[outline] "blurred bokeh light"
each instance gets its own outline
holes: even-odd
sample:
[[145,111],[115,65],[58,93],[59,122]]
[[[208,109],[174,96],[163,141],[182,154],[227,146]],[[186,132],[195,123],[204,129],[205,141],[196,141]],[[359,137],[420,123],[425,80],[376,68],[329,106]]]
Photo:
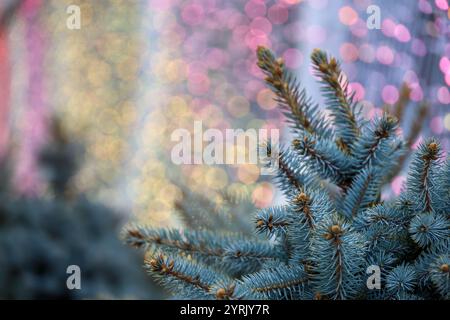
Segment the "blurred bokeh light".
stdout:
[[[313,47],[320,47],[342,59],[351,89],[363,107],[363,116],[368,119],[380,114],[386,105],[395,105],[401,97],[401,87],[405,82],[411,88],[407,115],[416,114],[421,102],[428,101],[430,108],[421,137],[432,134],[441,138],[445,149],[450,150],[450,77],[449,10],[447,1],[293,0],[48,0],[23,0],[8,25],[0,28],[0,83],[10,83],[10,92],[1,84],[0,121],[0,152],[10,140],[16,147],[15,184],[20,192],[30,195],[44,195],[46,191],[36,168],[36,154],[48,138],[48,128],[51,116],[58,115],[67,133],[85,147],[83,166],[74,183],[76,189],[96,199],[135,214],[139,220],[163,226],[179,222],[171,214],[176,200],[181,198],[180,182],[214,200],[225,189],[242,190],[251,194],[257,207],[266,207],[278,198],[276,190],[254,165],[174,165],[170,160],[171,134],[175,129],[184,128],[192,132],[194,121],[202,121],[204,129],[251,128],[284,128],[283,119],[256,65],[255,51],[258,45],[269,46],[283,58],[286,65],[312,94],[318,92],[310,74],[309,55]],[[381,7],[381,30],[368,30],[366,8],[373,3]],[[68,5],[78,5],[81,9],[81,30],[69,30],[66,25]],[[391,184],[392,191],[397,194],[405,177],[400,173]]]

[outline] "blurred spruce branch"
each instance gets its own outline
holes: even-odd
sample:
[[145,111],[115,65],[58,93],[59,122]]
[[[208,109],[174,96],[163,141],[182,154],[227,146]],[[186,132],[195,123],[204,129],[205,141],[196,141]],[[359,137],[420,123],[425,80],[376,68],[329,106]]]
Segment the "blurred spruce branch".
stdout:
[[[411,100],[410,98],[411,90],[405,82],[400,89],[400,93],[398,101],[393,105],[385,105],[383,109],[386,112],[391,114],[398,119],[400,125],[405,136],[405,152],[399,159],[394,171],[386,182],[388,182],[403,170],[406,163],[411,154],[411,146],[415,143],[421,132],[431,106],[427,101],[422,101],[417,105],[411,105]],[[414,107],[417,109],[414,113],[412,119],[406,119],[405,114],[405,109],[409,107]]]
[[[87,199],[86,195],[74,192],[70,187],[70,179],[75,175],[80,157],[80,149],[63,131],[57,119],[53,119],[52,135],[48,145],[41,153],[41,165],[51,190],[47,197],[29,198],[16,195],[9,182],[13,166],[11,153],[15,150],[10,150],[7,157],[0,160],[0,299],[43,299],[152,298],[160,297],[160,291],[147,280],[140,267],[140,257],[125,247],[118,237],[122,224],[121,218],[116,211]],[[69,290],[65,284],[69,276],[66,272],[69,265],[77,265],[81,268],[82,283],[81,290]]]
[[3,9],[4,10],[0,10],[0,29],[7,27],[16,14],[18,12],[24,1],[25,0],[6,0],[2,7]]

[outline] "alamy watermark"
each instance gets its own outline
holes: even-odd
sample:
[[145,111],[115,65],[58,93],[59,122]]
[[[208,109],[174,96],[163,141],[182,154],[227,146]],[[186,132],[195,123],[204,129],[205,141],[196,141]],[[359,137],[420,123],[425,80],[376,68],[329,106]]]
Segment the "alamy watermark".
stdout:
[[381,29],[381,10],[379,6],[375,5],[371,5],[367,7],[366,13],[369,15],[366,21],[366,25],[369,30],[380,29]]
[[366,272],[369,275],[366,282],[366,285],[369,290],[371,290],[375,289],[380,290],[381,288],[381,270],[379,266],[377,265],[371,265],[367,267]]
[[218,129],[209,128],[204,131],[202,121],[194,121],[193,135],[188,129],[182,128],[177,129],[172,132],[171,137],[172,142],[178,142],[171,150],[171,159],[173,163],[178,165],[185,164],[204,164],[208,165],[221,164],[233,165],[246,164],[260,165],[261,175],[273,175],[278,167],[279,161],[279,154],[278,150],[279,140],[279,129],[248,129],[245,131],[242,129],[226,129],[224,132]]
[[66,25],[69,30],[80,30],[81,28],[81,9],[79,6],[75,5],[71,5],[67,7],[66,12],[69,15],[66,20]]
[[81,288],[81,270],[79,266],[77,265],[69,265],[66,270],[66,273],[71,275],[67,278],[66,283],[66,287],[70,290],[75,290],[73,289],[80,290]]

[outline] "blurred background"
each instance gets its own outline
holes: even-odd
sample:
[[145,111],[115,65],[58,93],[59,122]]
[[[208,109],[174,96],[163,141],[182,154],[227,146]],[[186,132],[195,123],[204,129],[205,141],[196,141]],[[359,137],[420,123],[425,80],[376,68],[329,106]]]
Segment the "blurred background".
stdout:
[[[282,117],[256,65],[255,50],[259,44],[269,47],[285,60],[286,65],[315,99],[322,104],[317,83],[312,75],[309,60],[310,52],[318,46],[341,60],[356,99],[361,102],[364,117],[368,120],[387,109],[402,118],[402,132],[413,149],[421,139],[430,135],[440,138],[445,151],[450,150],[450,76],[449,5],[447,0],[98,0],[1,0],[0,5],[0,156],[8,174],[7,198],[70,202],[75,195],[84,197],[90,204],[101,202],[104,216],[116,212],[122,223],[104,233],[118,234],[121,225],[129,221],[161,226],[183,226],[187,221],[178,213],[191,214],[183,205],[193,193],[209,200],[213,208],[221,207],[230,194],[253,204],[243,207],[233,202],[232,209],[251,219],[254,210],[282,200],[276,189],[255,165],[234,165],[220,166],[192,165],[176,166],[169,159],[174,142],[169,139],[172,131],[181,127],[193,131],[193,121],[202,120],[204,129],[251,128],[279,128],[283,140],[290,139]],[[400,166],[398,173],[386,187],[385,198],[398,194],[405,179],[404,171]],[[81,29],[69,29],[66,22],[70,15],[66,9],[72,5],[80,7]],[[372,14],[366,11],[371,4],[379,7],[380,29],[369,29],[366,22]],[[59,198],[61,185],[55,184],[55,178],[70,166],[78,168],[60,179],[69,191]],[[42,165],[42,152],[55,145],[50,155],[52,171]],[[15,210],[14,204],[4,214]],[[78,147],[66,150],[67,145]]]

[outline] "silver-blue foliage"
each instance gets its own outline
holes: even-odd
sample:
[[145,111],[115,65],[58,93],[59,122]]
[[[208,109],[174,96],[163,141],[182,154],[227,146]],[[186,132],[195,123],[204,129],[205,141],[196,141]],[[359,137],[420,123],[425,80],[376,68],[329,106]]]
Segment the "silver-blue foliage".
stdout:
[[[397,120],[389,114],[384,114],[370,123],[363,121],[338,62],[319,50],[314,50],[312,57],[315,73],[319,77],[327,108],[331,115],[331,122],[325,119],[286,69],[282,60],[276,58],[268,49],[258,48],[258,64],[265,74],[267,83],[276,95],[282,109],[293,129],[294,139],[291,147],[281,148],[279,169],[275,180],[287,199],[287,205],[260,210],[255,219],[257,233],[267,235],[267,242],[231,234],[222,235],[211,232],[186,230],[155,230],[143,227],[130,227],[126,232],[128,242],[150,249],[149,254],[154,257],[147,265],[151,273],[176,294],[189,298],[245,299],[448,299],[450,294],[449,285],[449,266],[450,160],[444,161],[439,142],[433,139],[423,141],[413,155],[406,185],[398,198],[386,202],[381,197],[382,187],[392,175],[399,160],[405,154],[405,144],[397,132]],[[380,289],[367,286],[369,268],[374,266],[380,269]]]

